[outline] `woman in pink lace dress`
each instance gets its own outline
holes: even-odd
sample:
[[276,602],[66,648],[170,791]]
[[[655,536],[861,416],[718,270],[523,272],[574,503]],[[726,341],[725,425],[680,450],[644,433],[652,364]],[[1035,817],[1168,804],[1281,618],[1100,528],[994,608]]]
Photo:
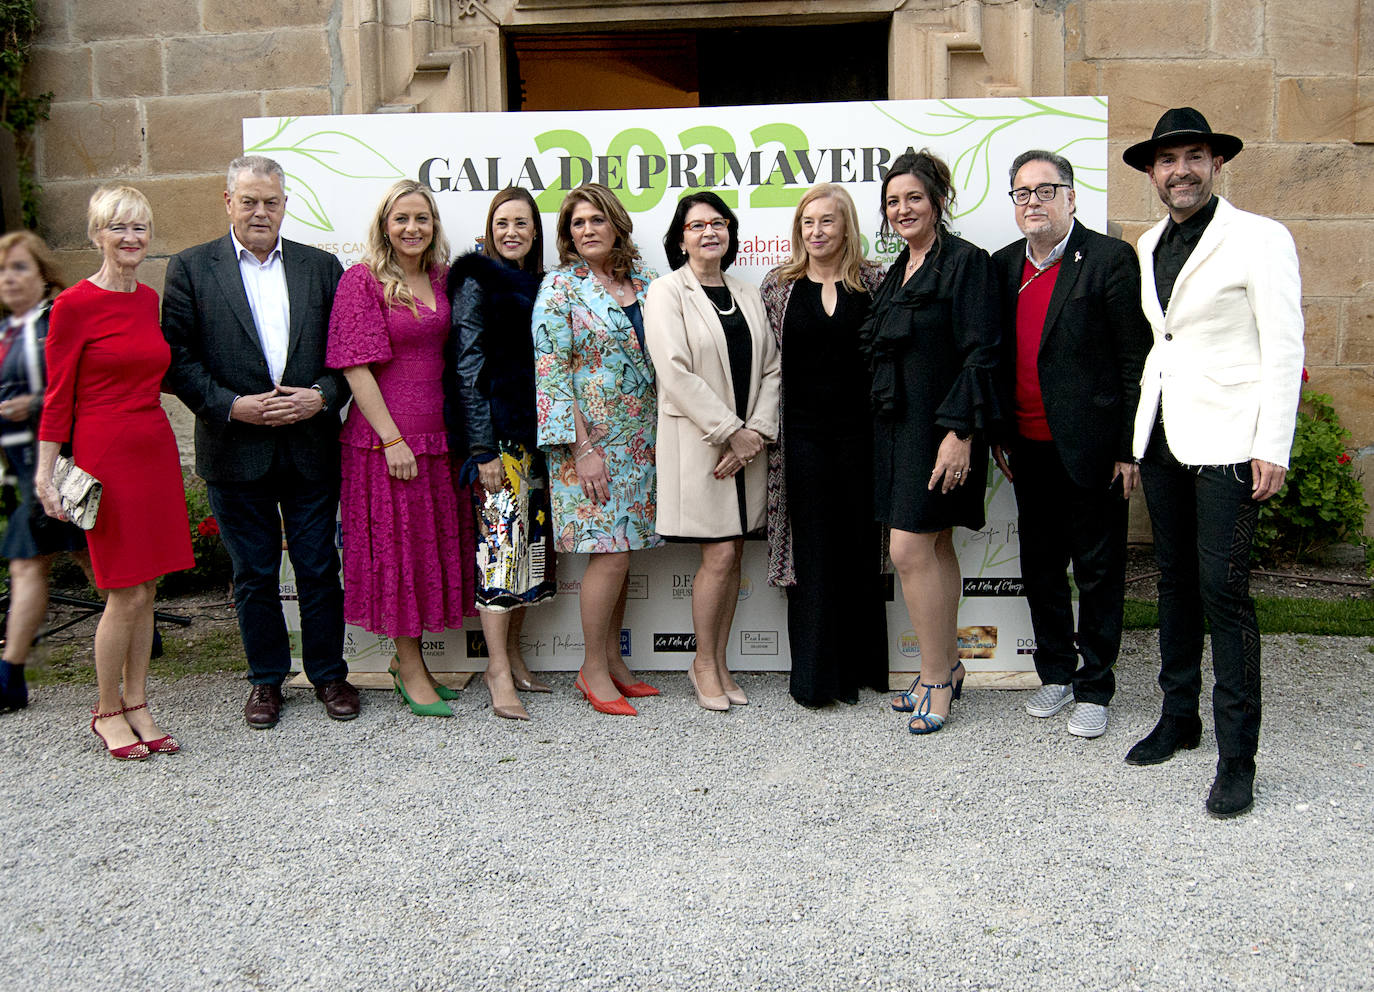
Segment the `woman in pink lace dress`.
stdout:
[[432,679],[419,646],[423,633],[462,628],[464,616],[474,615],[474,540],[468,487],[458,486],[449,456],[441,386],[451,311],[444,290],[449,252],[433,198],[425,186],[406,179],[390,188],[371,225],[366,256],[344,274],[335,293],[326,363],[342,370],[353,392],[353,404],[342,432],[342,522],[346,621],[394,639],[397,652],[390,671],[397,691],[416,715],[453,716],[447,701],[456,695]]

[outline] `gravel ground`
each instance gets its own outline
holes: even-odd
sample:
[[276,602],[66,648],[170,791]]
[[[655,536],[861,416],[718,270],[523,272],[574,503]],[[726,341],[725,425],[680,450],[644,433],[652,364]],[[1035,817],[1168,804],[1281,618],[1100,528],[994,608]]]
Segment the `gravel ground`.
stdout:
[[517,725],[491,717],[480,679],[462,695],[454,721],[414,719],[389,694],[366,693],[360,719],[332,724],[307,690],[291,690],[280,727],[254,733],[240,719],[246,683],[229,675],[199,675],[154,687],[161,720],[183,740],[184,753],[125,766],[109,760],[82,722],[90,688],[40,688],[29,710],[1,718],[0,986],[6,989],[559,990],[904,989],[1129,990],[1374,989],[1374,876],[1371,872],[1374,639],[1266,637],[1266,719],[1254,812],[1231,822],[1210,821],[1202,805],[1216,762],[1210,723],[1201,748],[1156,768],[1129,768],[1121,757],[1157,716],[1154,632],[1128,634],[1111,730],[1096,742],[1068,737],[1062,716],[1040,722],[1022,713],[1023,692],[968,691],[944,733],[916,739],[876,695],[855,706],[808,712],[789,701],[783,675],[742,677],[754,704],[723,715],[697,709],[680,673],[659,678],[666,696],[645,701],[639,720],[599,717],[556,675],[556,695],[526,697],[535,721]]

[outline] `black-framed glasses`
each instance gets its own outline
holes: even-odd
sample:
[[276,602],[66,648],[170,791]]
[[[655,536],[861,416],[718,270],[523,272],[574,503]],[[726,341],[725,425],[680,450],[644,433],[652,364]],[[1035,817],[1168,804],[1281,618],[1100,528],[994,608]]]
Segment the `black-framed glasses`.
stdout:
[[714,231],[718,233],[722,233],[727,231],[729,225],[727,220],[723,218],[717,218],[707,222],[698,220],[690,222],[684,225],[684,229],[693,233],[703,233],[709,227]]
[[1055,197],[1059,188],[1071,189],[1071,184],[1055,183],[1044,183],[1031,188],[1023,187],[1010,190],[1008,194],[1014,203],[1018,205],[1025,205],[1030,201],[1032,192],[1039,201],[1044,202],[1052,201]]

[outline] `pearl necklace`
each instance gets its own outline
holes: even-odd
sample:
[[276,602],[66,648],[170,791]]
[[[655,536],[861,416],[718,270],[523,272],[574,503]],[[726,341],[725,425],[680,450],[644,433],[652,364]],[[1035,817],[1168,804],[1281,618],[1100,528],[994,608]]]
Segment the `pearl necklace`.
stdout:
[[732,294],[728,294],[730,299],[730,304],[729,308],[723,310],[715,304],[714,300],[709,293],[706,294],[708,301],[720,316],[727,316],[735,313],[737,309],[737,303]]

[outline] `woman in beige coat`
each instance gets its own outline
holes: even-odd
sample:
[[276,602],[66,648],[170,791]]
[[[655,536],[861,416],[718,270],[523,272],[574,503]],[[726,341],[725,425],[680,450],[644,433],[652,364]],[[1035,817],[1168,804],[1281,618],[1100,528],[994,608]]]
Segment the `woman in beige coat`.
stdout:
[[720,711],[749,702],[727,667],[727,645],[738,595],[744,538],[763,528],[766,510],[766,458],[759,457],[777,436],[780,360],[757,287],[723,274],[738,250],[738,220],[717,195],[705,191],[687,196],[679,204],[663,244],[674,272],[651,283],[646,301],[646,341],[655,370],[658,390],[657,532],[667,540],[700,543],[703,558],[693,582],[693,620],[697,649],[689,675],[701,707]]

